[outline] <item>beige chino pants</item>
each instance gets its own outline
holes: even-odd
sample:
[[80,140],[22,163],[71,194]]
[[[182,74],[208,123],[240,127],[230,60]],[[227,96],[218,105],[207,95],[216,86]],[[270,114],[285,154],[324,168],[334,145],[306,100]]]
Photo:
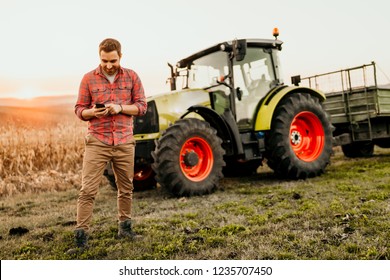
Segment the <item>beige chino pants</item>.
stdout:
[[117,197],[118,219],[120,222],[131,218],[134,168],[134,159],[135,141],[133,140],[125,144],[114,146],[107,145],[101,142],[88,133],[85,139],[85,150],[83,162],[82,177],[82,184],[77,203],[77,222],[76,229],[81,229],[88,230],[90,225],[93,210],[94,202],[107,162],[111,160],[113,165],[113,170],[115,175],[116,185],[118,190]]

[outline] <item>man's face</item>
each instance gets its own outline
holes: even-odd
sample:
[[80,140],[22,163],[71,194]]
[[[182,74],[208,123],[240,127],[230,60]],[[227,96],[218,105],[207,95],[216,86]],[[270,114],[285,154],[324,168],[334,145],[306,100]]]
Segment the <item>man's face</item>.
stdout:
[[111,75],[115,74],[118,70],[120,66],[120,59],[121,57],[119,56],[117,51],[108,52],[101,51],[100,54],[100,64],[103,70],[106,74]]

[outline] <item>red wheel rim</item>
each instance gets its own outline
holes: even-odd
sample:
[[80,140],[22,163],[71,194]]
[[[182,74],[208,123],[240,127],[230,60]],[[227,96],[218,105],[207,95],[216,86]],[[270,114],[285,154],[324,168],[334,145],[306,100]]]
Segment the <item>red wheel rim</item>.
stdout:
[[291,124],[290,129],[290,143],[295,154],[298,158],[302,160],[307,162],[311,162],[317,159],[320,155],[323,149],[325,140],[324,131],[322,124],[318,117],[311,112],[305,111],[296,115]]
[[147,180],[149,178],[154,175],[153,172],[153,168],[152,170],[151,166],[145,166],[141,168],[136,166],[134,169],[134,180],[139,181]]
[[212,169],[214,160],[213,153],[211,148],[207,141],[199,137],[192,137],[185,142],[182,147],[180,153],[180,166],[183,173],[186,177],[192,181],[197,182],[201,181],[208,177]]

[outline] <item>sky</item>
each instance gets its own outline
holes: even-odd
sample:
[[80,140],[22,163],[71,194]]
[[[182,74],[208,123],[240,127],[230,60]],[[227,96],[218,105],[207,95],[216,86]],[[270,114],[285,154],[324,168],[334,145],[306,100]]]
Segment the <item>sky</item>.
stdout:
[[123,55],[121,65],[137,72],[143,83],[147,96],[167,91],[170,87],[166,82],[170,72],[167,63],[175,64],[178,60],[217,43],[244,38],[260,38],[273,39],[272,31],[277,26],[280,32],[279,39],[284,42],[281,55],[284,80],[289,85],[291,76],[299,74],[305,76],[366,64],[375,61],[378,67],[379,83],[390,83],[390,37],[388,34],[390,2],[386,0],[359,1],[355,0],[274,0],[242,0],[238,1],[224,0],[109,0],[33,0],[0,0],[0,97],[30,98],[36,96],[77,94],[82,76],[99,65],[98,46],[103,39],[109,37],[116,38],[121,42]]

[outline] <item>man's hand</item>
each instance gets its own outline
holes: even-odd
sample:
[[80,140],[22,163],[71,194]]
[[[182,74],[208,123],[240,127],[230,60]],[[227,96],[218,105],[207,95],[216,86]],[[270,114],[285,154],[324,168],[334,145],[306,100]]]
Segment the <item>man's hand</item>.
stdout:
[[96,118],[101,118],[108,115],[109,113],[109,109],[107,107],[103,108],[96,108],[96,104],[92,109],[93,109],[93,113]]
[[106,104],[106,110],[108,110],[108,113],[112,115],[116,115],[122,112],[123,109],[121,105],[117,104]]

